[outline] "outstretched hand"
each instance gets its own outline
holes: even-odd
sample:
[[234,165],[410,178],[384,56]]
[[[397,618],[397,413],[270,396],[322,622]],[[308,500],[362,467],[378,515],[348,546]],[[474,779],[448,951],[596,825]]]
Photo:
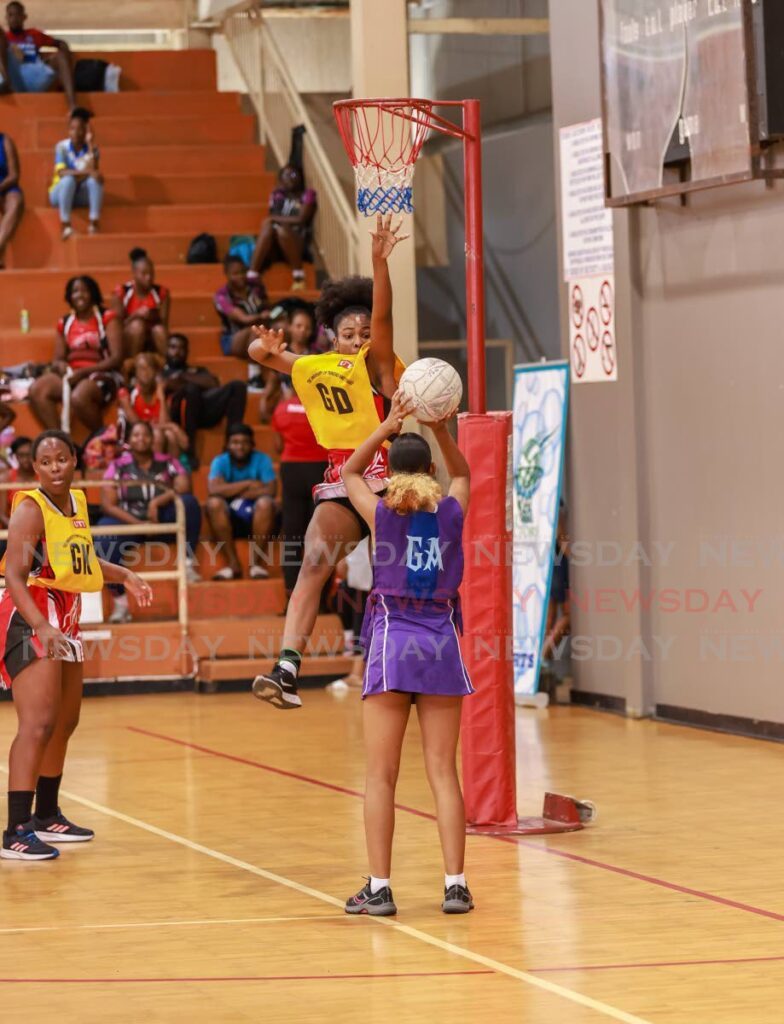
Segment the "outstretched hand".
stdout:
[[390,435],[399,433],[402,429],[404,420],[408,416],[413,414],[415,407],[415,401],[401,390],[397,390],[392,397],[390,411],[383,424]]
[[398,235],[403,223],[402,218],[394,228],[391,226],[392,215],[383,216],[378,213],[376,221],[376,229],[370,232],[372,240],[372,258],[386,260],[398,243],[409,238],[410,234]]
[[130,572],[124,583],[126,589],[134,598],[140,607],[148,607],[152,603],[153,593],[149,584],[134,573]]
[[283,330],[274,330],[261,326],[253,326],[252,331],[253,339],[249,345],[248,354],[253,360],[263,365],[269,358],[280,355],[288,348]]

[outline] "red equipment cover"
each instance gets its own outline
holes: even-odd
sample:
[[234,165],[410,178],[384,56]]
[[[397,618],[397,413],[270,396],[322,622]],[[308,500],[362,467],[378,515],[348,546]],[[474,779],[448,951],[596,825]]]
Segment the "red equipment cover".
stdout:
[[511,568],[511,508],[508,488],[511,484],[512,414],[508,412],[483,414],[462,414],[458,420],[458,443],[471,468],[471,497],[464,530],[465,572],[461,593],[464,619],[463,657],[477,692],[463,701],[461,741],[464,795],[468,825],[494,825],[517,829],[515,758],[515,713],[511,651],[512,615]]

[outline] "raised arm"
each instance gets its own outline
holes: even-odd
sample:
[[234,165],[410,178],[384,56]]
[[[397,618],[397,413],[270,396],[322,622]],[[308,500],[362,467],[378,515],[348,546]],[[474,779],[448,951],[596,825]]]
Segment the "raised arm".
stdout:
[[448,429],[448,422],[452,417],[437,422],[424,424],[430,428],[441,451],[443,457],[446,470],[451,479],[448,493],[458,501],[465,513],[468,507],[470,492],[470,469],[469,464],[453,439]]
[[392,397],[397,387],[394,374],[396,362],[393,343],[392,287],[388,264],[388,259],[395,246],[410,236],[398,234],[402,225],[402,220],[392,229],[390,215],[385,218],[378,214],[375,231],[371,231],[373,274],[373,304],[371,320],[371,341],[368,361],[370,373],[378,389],[387,397]]
[[375,523],[375,512],[379,499],[364,481],[363,474],[372,461],[380,446],[392,436],[400,432],[405,418],[412,410],[412,403],[399,390],[393,397],[389,415],[369,437],[357,448],[344,465],[342,475],[349,500],[373,531]]
[[255,326],[252,330],[254,339],[250,344],[248,351],[249,357],[264,367],[268,367],[290,376],[294,363],[303,356],[289,352],[286,348],[285,336],[283,330],[274,330],[259,326]]

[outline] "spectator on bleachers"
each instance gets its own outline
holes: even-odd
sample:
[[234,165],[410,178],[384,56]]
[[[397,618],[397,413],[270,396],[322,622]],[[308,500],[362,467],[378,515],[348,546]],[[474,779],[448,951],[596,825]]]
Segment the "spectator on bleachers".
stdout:
[[5,249],[18,227],[24,210],[24,198],[19,183],[20,166],[16,147],[9,135],[0,132],[0,270],[5,268]]
[[282,494],[281,513],[281,532],[285,537],[286,543],[283,573],[287,595],[293,590],[300,567],[305,533],[314,511],[312,492],[314,486],[323,481],[327,465],[327,453],[317,443],[303,406],[293,389],[284,384],[281,397],[272,414],[271,424],[278,437],[278,449],[280,453],[280,474]]
[[224,259],[226,282],[214,295],[214,304],[222,323],[221,348],[224,355],[247,359],[247,351],[252,337],[251,328],[262,323],[268,318],[269,306],[266,290],[260,279],[249,284],[247,268],[241,258],[229,255]]
[[71,413],[92,433],[102,428],[104,408],[114,397],[123,380],[119,371],[122,359],[122,338],[120,325],[114,312],[104,309],[100,288],[92,277],[81,275],[68,280],[65,291],[65,300],[70,308],[69,313],[59,320],[51,370],[34,381],[29,394],[30,406],[45,429],[57,429],[62,425],[58,406],[63,400],[63,378],[67,373],[71,393],[70,402]]
[[277,261],[285,261],[292,270],[292,290],[302,290],[305,285],[304,261],[313,262],[310,247],[312,235],[312,223],[317,209],[317,194],[313,189],[305,188],[302,169],[288,163],[279,173],[278,186],[271,194],[268,215],[262,223],[251,262],[251,270],[260,274],[271,264]]
[[4,529],[8,527],[13,497],[17,490],[37,485],[37,478],[32,465],[32,439],[25,436],[20,436],[15,438],[10,447],[10,451],[16,463],[3,473],[1,478],[3,483],[20,483],[20,488],[5,490],[0,490],[0,523]]
[[121,434],[128,435],[134,423],[144,420],[152,425],[154,450],[178,459],[188,448],[188,438],[184,430],[171,419],[165,395],[165,386],[162,361],[156,353],[142,352],[136,356],[128,373],[130,388],[121,388],[118,394],[119,416],[123,423]]
[[[57,82],[61,85],[65,94],[68,109],[72,110],[76,103],[72,59],[70,48],[64,40],[56,39],[34,28],[25,28],[26,12],[22,3],[12,0],[6,7],[7,32],[0,34],[0,76],[3,91],[42,93],[50,91]],[[56,49],[54,54],[42,56],[39,51],[43,47]]]
[[266,569],[255,560],[261,552],[261,545],[267,543],[273,531],[276,517],[276,504],[274,499],[277,484],[274,466],[269,456],[255,449],[253,429],[245,424],[234,424],[229,428],[226,451],[213,460],[209,472],[209,497],[206,504],[206,514],[215,540],[222,545],[228,565],[213,576],[214,580],[229,580],[242,578],[242,570],[234,542],[235,537],[251,539],[249,574],[250,579],[265,579],[269,575]]
[[[284,300],[270,311],[270,328],[274,330],[284,330],[286,338],[288,350],[297,355],[306,355],[316,352],[315,343],[317,332],[314,309],[312,305],[297,299]],[[269,423],[276,407],[282,396],[281,385],[291,385],[290,377],[273,371],[268,373],[260,398],[260,422]]]
[[170,304],[170,295],[167,287],[156,283],[154,264],[143,248],[135,247],[129,254],[132,278],[114,289],[112,300],[112,306],[123,324],[123,332],[127,356],[134,356],[143,351],[151,349],[163,356],[166,350]]
[[72,235],[71,214],[73,207],[89,207],[89,234],[98,232],[104,192],[103,177],[99,170],[100,155],[90,121],[92,116],[85,108],[75,108],[69,117],[69,137],[57,143],[55,149],[53,178],[49,190],[50,205],[60,208],[61,237],[64,241]]
[[184,429],[188,442],[186,450],[191,468],[197,468],[198,462],[195,455],[196,434],[199,429],[207,429],[215,426],[225,419],[227,432],[230,425],[243,422],[247,397],[247,386],[244,381],[234,380],[222,385],[216,376],[203,366],[192,366],[188,364],[189,340],[184,334],[174,333],[168,339],[163,374],[171,418]]
[[[187,570],[189,583],[200,582],[195,559],[201,524],[201,508],[195,497],[189,493],[189,478],[181,464],[171,457],[153,452],[153,427],[146,421],[139,421],[132,426],[129,438],[129,451],[113,461],[104,474],[105,479],[113,481],[114,485],[102,491],[102,514],[98,526],[111,526],[123,524],[161,523],[172,524],[176,521],[175,494],[183,501],[186,521]],[[138,558],[138,547],[149,540],[162,540],[161,535],[135,535],[96,536],[96,547],[100,557],[118,565]],[[110,622],[125,622],[131,618],[123,587],[112,585],[111,589],[114,596]]]

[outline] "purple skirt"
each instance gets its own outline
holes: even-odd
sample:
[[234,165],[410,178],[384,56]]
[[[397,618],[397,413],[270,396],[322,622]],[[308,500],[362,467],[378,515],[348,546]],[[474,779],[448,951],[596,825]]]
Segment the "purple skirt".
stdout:
[[474,692],[460,649],[459,634],[462,630],[459,600],[421,600],[372,592],[368,598],[362,635],[366,661],[362,697],[393,691],[408,693],[447,696],[464,696]]

